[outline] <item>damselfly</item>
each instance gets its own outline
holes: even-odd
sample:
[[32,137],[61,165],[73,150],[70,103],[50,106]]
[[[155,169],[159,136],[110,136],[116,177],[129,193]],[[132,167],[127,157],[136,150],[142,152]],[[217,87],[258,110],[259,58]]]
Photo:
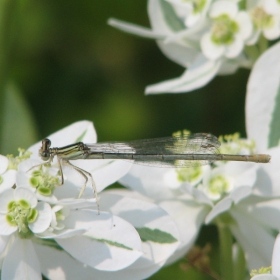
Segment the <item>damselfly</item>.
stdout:
[[88,172],[76,166],[69,162],[70,160],[87,159],[110,159],[133,160],[134,162],[157,167],[172,167],[178,168],[199,166],[212,163],[216,161],[241,161],[248,162],[265,163],[269,162],[271,157],[265,154],[245,155],[220,154],[218,150],[221,144],[215,136],[205,133],[198,133],[194,134],[186,135],[175,137],[171,137],[148,139],[125,142],[108,142],[91,144],[87,144],[80,142],[62,147],[55,147],[51,148],[51,141],[48,139],[43,139],[39,154],[41,159],[50,163],[56,155],[58,161],[58,165],[61,173],[61,184],[65,183],[62,170],[62,164],[69,165],[78,172],[85,178],[85,183],[79,194],[79,199],[84,192],[89,176],[97,201],[97,190],[92,175]]

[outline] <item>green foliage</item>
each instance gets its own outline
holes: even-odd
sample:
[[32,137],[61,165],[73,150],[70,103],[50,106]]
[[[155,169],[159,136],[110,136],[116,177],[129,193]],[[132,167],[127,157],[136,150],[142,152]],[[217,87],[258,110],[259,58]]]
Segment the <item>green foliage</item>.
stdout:
[[35,123],[33,119],[31,111],[26,101],[21,94],[14,84],[8,84],[5,89],[4,94],[3,102],[1,105],[1,114],[0,120],[1,124],[0,141],[0,149],[2,154],[15,153],[19,146],[26,148],[35,142],[37,138],[36,132]]

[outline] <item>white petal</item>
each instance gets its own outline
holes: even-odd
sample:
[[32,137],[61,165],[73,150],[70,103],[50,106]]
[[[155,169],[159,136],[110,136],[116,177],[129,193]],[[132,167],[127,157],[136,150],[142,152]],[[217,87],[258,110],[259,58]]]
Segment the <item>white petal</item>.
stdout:
[[112,18],[110,18],[107,23],[112,26],[122,31],[139,36],[147,38],[156,39],[161,39],[165,38],[166,35],[165,34],[160,32],[156,32],[150,29],[139,26],[135,24],[130,23],[116,19]]
[[279,75],[273,75],[270,73],[280,73],[280,43],[278,42],[267,50],[258,60],[255,64],[250,76],[247,87],[246,104],[246,127],[248,138],[256,141],[258,151],[264,151],[270,146],[278,146],[279,137],[276,137],[278,140],[274,139],[270,144],[269,138],[271,134],[271,128],[276,131],[277,125],[272,128],[275,108],[277,104],[279,89]]
[[4,259],[1,274],[1,279],[17,279],[19,280],[24,279],[41,280],[42,278],[40,268],[40,264],[38,260],[37,256],[32,243],[30,239],[24,239],[16,238]]
[[215,60],[221,57],[225,53],[226,49],[227,48],[223,45],[218,45],[213,42],[211,38],[211,33],[207,33],[203,35],[201,41],[201,48],[203,53],[207,58],[211,60]]
[[0,192],[2,192],[7,189],[11,188],[15,183],[16,181],[16,177],[17,171],[15,170],[9,170],[2,174],[1,176],[3,180],[1,184],[0,185]]
[[231,192],[229,196],[230,196],[230,197],[233,201],[236,204],[243,199],[247,197],[251,194],[252,194],[252,188],[247,186],[245,187],[239,187],[235,189]]
[[105,278],[100,278],[95,274],[95,270],[85,265],[74,258],[63,250],[54,249],[54,248],[37,244],[35,244],[35,248],[39,258],[42,273],[49,279],[56,280],[61,280],[92,279],[107,279]]
[[6,236],[11,234],[17,230],[18,228],[17,226],[13,226],[8,223],[6,217],[6,215],[4,214],[0,214],[0,235],[2,235]]
[[14,194],[15,190],[13,189],[8,189],[6,190],[2,193],[0,195],[0,213],[7,213],[8,209],[7,207],[10,202],[14,200],[15,200]]
[[[72,257],[67,253],[63,250],[59,250],[46,246],[36,244],[36,251],[39,257],[41,265],[41,269],[43,273],[48,279],[57,280],[80,279],[92,279],[94,274],[94,279],[118,280],[129,279],[133,280],[136,279],[141,279],[136,277],[137,275],[141,275],[141,273],[148,273],[148,268],[144,271],[139,271],[135,269],[137,268],[130,269],[130,267],[117,271],[103,271],[97,270],[83,264]],[[153,272],[148,275],[150,276]]]
[[[97,188],[98,193],[108,186],[114,183],[126,174],[130,169],[132,167],[133,161],[117,160],[78,160],[80,161],[75,161],[75,165],[91,173]],[[93,193],[92,188],[90,184],[88,184],[91,190],[91,193]]]
[[140,165],[134,164],[129,173],[119,180],[120,183],[127,187],[143,194],[144,195],[153,199],[159,199],[157,200],[165,199],[173,197],[173,194],[167,183],[164,179],[165,175],[169,170],[165,168],[159,168],[151,167]]
[[261,30],[253,30],[253,31],[251,35],[246,41],[246,45],[250,45],[249,46],[256,44],[256,43],[258,40],[261,33]]
[[252,187],[256,180],[256,174],[258,166],[255,166],[257,165],[253,163],[227,162],[225,166],[225,173],[230,175],[230,176],[234,177],[234,184],[236,188],[237,188],[241,186],[247,186]]
[[[184,193],[192,195],[190,196],[195,199],[195,201],[199,203],[200,204],[204,204],[210,206],[210,210],[213,206],[213,203],[205,193],[203,189],[200,184],[196,187],[184,184],[181,188]],[[205,173],[208,172],[207,168],[208,169],[209,168],[209,174],[210,172],[210,167],[208,166],[204,166],[206,167],[204,170],[204,179],[205,177]]]
[[212,210],[207,216],[205,220],[206,225],[207,224],[211,222],[215,217],[224,212],[228,211],[231,207],[233,201],[232,200],[230,197],[226,197],[217,203]]
[[238,8],[236,3],[230,1],[226,1],[220,0],[222,1],[217,1],[212,4],[209,12],[209,16],[212,18],[215,18],[221,15],[225,14],[227,15],[231,18],[235,18],[238,12]]
[[235,73],[240,66],[241,65],[237,62],[239,61],[233,60],[225,60],[223,64],[222,64],[220,69],[218,73],[220,75],[230,75]]
[[203,86],[213,79],[216,75],[221,65],[222,61],[219,60],[215,61],[207,59],[202,53],[193,64],[185,71],[181,77],[162,82],[157,84],[146,87],[145,92],[146,94],[165,93],[179,93],[188,92]]
[[[90,230],[86,234],[86,236],[77,236],[65,239],[56,239],[59,245],[63,247],[67,252],[80,261],[92,267],[102,270],[108,270],[112,271],[124,268],[136,261],[141,255],[141,243],[139,235],[133,226],[116,216],[112,216],[103,212],[97,217],[96,212],[92,212],[88,211],[83,211],[81,218],[85,216],[89,218],[90,216],[94,219]],[[83,220],[74,219],[80,226],[85,225]],[[69,227],[69,225],[65,220],[65,224]],[[91,252],[99,252],[98,254],[94,254]],[[71,221],[67,216],[67,220]],[[106,240],[109,242],[103,241],[101,240]],[[131,249],[124,249],[127,247]],[[69,217],[73,215],[73,212]]]
[[[52,143],[52,147],[59,147],[82,141],[86,143],[95,143],[97,139],[96,133],[92,122],[88,121],[80,121],[72,124],[48,136]],[[36,158],[39,159],[38,152],[41,146],[41,141],[35,144],[28,149],[28,150],[32,152],[32,158]]]
[[244,40],[248,39],[251,35],[252,34],[253,26],[250,17],[247,12],[243,11],[242,11],[237,14],[236,21],[238,24],[239,28],[238,33],[241,37]]
[[254,269],[257,267],[269,266],[271,261],[271,257],[274,241],[274,237],[268,232],[266,228],[264,229],[261,224],[257,222],[247,213],[243,211],[238,211],[238,208],[231,208],[230,213],[235,220],[235,223],[230,223],[230,227],[233,234],[246,253],[247,257],[248,266],[249,270]]
[[31,191],[25,188],[16,188],[14,192],[15,201],[16,200],[25,200],[30,204],[31,208],[32,208],[36,207],[38,201],[35,194]]
[[61,239],[69,238],[72,237],[86,233],[86,230],[84,229],[66,229],[64,228],[59,230],[53,231],[55,232],[46,231],[42,233],[37,234],[35,235],[43,239],[49,239],[51,238],[56,240]]
[[188,17],[186,18],[185,23],[187,27],[191,27],[195,25],[201,18],[201,14],[199,13],[190,13]]
[[272,40],[277,39],[280,35],[280,23],[279,19],[274,18],[274,24],[268,28],[265,28],[263,31],[265,39],[266,38],[270,40]]
[[241,202],[238,206],[243,212],[247,212],[254,221],[256,221],[261,225],[266,227],[267,228],[275,229],[279,231],[280,229],[279,219],[280,211],[280,203],[279,199],[273,199],[269,200],[251,196],[247,198]]
[[[22,162],[18,165],[18,172],[26,173],[30,172],[31,173],[32,171],[36,170],[36,168],[33,170],[32,168],[43,163],[42,160],[36,159],[32,158],[34,159],[28,159]],[[38,154],[38,150],[37,153],[35,154]]]
[[181,242],[179,247],[173,255],[168,259],[167,264],[173,263],[173,262],[178,260],[184,256],[192,246],[198,234],[200,229],[204,222],[206,216],[210,210],[210,206],[203,205],[191,200],[171,200],[167,201],[164,201],[159,204],[173,219],[177,226],[179,230],[180,234],[180,240]]
[[279,233],[275,241],[273,250],[272,261],[272,274],[280,278],[280,265],[279,267],[280,259],[280,236]]
[[278,1],[276,0],[267,0],[265,1],[264,2],[264,10],[269,14],[276,15],[278,14],[279,16],[280,10],[280,5]]
[[2,174],[7,170],[9,162],[8,158],[2,155],[0,155],[0,175]]
[[10,236],[0,236],[0,254],[2,254],[6,248],[6,247],[8,244],[10,240]]
[[237,57],[242,51],[244,46],[244,42],[243,41],[240,37],[236,36],[234,40],[231,44],[226,47],[225,56],[228,58],[232,58],[230,59]]
[[280,196],[280,191],[279,187],[280,175],[279,169],[280,161],[280,147],[274,147],[276,148],[269,149],[268,153],[272,156],[271,162],[268,164],[262,164],[261,168],[257,170],[257,178],[256,185],[254,189],[254,193],[262,197],[273,197]]
[[40,233],[46,230],[50,225],[50,224],[52,217],[52,212],[51,208],[49,204],[44,202],[39,202],[36,208],[37,211],[38,209],[38,216],[35,222],[31,223],[28,224],[29,228],[35,233]]

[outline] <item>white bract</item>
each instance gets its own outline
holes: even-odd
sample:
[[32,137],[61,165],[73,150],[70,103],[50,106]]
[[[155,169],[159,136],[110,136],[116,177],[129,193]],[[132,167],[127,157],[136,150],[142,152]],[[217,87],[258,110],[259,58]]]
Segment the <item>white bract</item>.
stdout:
[[242,51],[246,40],[249,38],[252,32],[252,24],[249,15],[243,11],[239,11],[236,3],[229,1],[218,1],[213,3],[211,7],[209,12],[209,16],[212,20],[212,24],[210,32],[204,34],[201,39],[201,48],[203,53],[207,58],[211,60],[215,60],[220,57],[224,56],[230,59],[238,57]]

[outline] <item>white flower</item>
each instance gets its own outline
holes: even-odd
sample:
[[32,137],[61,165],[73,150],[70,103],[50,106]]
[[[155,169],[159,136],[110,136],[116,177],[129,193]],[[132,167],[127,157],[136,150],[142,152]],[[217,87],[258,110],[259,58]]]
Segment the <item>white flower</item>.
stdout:
[[240,187],[247,186],[252,187],[256,178],[256,172],[257,166],[253,163],[245,163],[241,164],[236,162],[229,162],[229,163],[221,165],[219,167],[212,169],[209,168],[204,174],[203,183],[197,188],[202,190],[212,201],[217,201],[229,194],[234,190]]
[[280,5],[278,1],[272,0],[261,0],[257,1],[249,1],[249,12],[253,23],[254,31],[251,37],[246,44],[252,45],[256,43],[259,38],[260,34],[263,33],[264,37],[270,40],[274,40],[280,36]]
[[22,188],[18,188],[16,189],[11,189],[7,190],[1,194],[0,199],[0,235],[9,235],[17,231],[19,235],[25,237],[26,235],[28,236],[33,233],[38,233],[42,232],[46,230],[50,224],[51,218],[51,210],[50,206],[46,203],[42,202],[38,202],[36,197],[33,193],[26,189]]
[[46,203],[42,202],[38,202],[36,196],[31,192],[23,188],[18,189],[11,189],[7,190],[0,195],[0,226],[1,254],[5,250],[3,263],[1,271],[1,279],[25,279],[29,278],[36,279],[41,279],[40,267],[33,244],[32,239],[37,234],[43,232],[49,227],[51,220],[51,207]]
[[7,189],[11,188],[15,183],[16,174],[16,170],[10,169],[9,168],[9,159],[6,157],[2,155],[0,155],[0,192],[2,192]]
[[238,11],[238,7],[236,3],[229,1],[224,1],[222,0],[214,2],[210,8],[209,15],[212,21],[211,31],[204,34],[201,39],[201,48],[203,53],[207,58],[211,60],[215,60],[223,56],[231,59],[239,56],[242,51],[244,46],[244,42],[248,39],[251,34],[252,30],[252,24],[250,20],[249,16],[246,12],[242,11]]

